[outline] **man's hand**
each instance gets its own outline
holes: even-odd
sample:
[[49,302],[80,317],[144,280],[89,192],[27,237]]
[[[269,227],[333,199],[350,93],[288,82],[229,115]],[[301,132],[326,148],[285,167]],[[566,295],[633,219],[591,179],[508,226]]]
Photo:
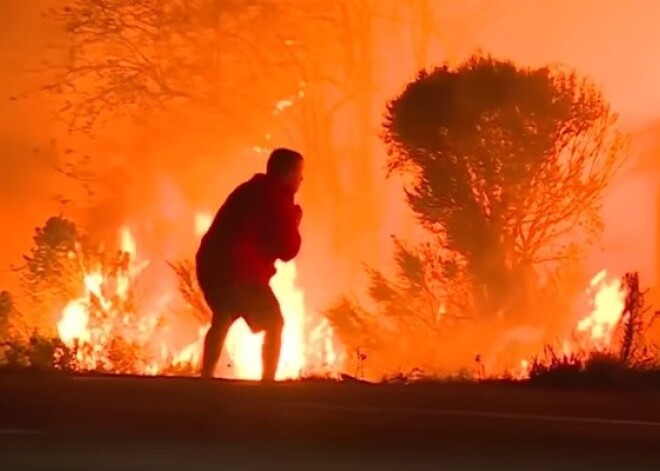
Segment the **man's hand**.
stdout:
[[302,210],[301,208],[297,203],[294,207],[295,211],[296,223],[299,227],[302,217]]

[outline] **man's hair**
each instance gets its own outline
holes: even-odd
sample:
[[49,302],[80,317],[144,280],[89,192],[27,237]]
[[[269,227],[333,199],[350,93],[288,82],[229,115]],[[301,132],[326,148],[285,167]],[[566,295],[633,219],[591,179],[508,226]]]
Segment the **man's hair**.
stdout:
[[303,158],[302,154],[291,149],[285,148],[277,148],[271,152],[267,162],[267,173],[273,175],[283,175],[294,169]]

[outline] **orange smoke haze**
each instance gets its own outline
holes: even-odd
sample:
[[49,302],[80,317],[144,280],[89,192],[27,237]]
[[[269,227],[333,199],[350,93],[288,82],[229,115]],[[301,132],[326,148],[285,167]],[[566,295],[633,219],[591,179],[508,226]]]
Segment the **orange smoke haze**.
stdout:
[[[370,30],[375,92],[368,117],[374,124],[373,136],[356,136],[358,117],[352,107],[342,110],[330,137],[337,151],[332,163],[308,150],[294,119],[307,95],[304,83],[275,103],[264,91],[263,107],[272,108],[272,115],[244,113],[239,120],[218,123],[192,106],[170,113],[159,113],[137,124],[122,118],[103,125],[93,136],[69,135],[46,99],[35,98],[13,101],[8,98],[37,86],[45,77],[35,69],[46,59],[58,60],[61,53],[50,46],[63,43],[65,37],[40,14],[57,0],[11,0],[0,2],[0,157],[0,208],[6,228],[0,236],[0,268],[18,262],[30,246],[33,229],[60,208],[53,196],[61,194],[76,202],[67,210],[95,232],[113,237],[119,227],[130,226],[144,259],[165,261],[192,256],[196,247],[195,229],[208,223],[198,215],[213,213],[232,187],[264,167],[264,156],[256,147],[268,145],[286,145],[300,148],[307,156],[306,181],[302,193],[304,245],[297,264],[297,282],[304,291],[306,309],[319,313],[342,292],[360,293],[364,284],[363,263],[388,268],[391,264],[390,234],[411,238],[417,230],[405,208],[399,183],[385,180],[384,153],[376,135],[385,103],[421,68],[448,60],[454,64],[477,49],[530,66],[561,61],[597,81],[633,137],[633,159],[613,184],[603,208],[605,232],[602,244],[590,252],[586,269],[591,276],[604,268],[611,276],[638,269],[644,287],[656,284],[657,177],[660,167],[660,121],[660,64],[655,57],[660,38],[655,19],[660,17],[660,2],[639,0],[542,0],[442,1],[433,13],[438,29],[427,50],[416,49],[410,27],[381,17]],[[76,156],[89,155],[104,180],[93,184],[95,205],[87,204],[80,184],[59,176],[54,167],[68,157],[70,147]],[[0,271],[0,289],[16,289],[16,280],[9,271]],[[263,90],[244,83],[257,102]],[[160,289],[171,289],[174,281],[158,279]],[[375,157],[371,162],[361,159],[365,148]]]

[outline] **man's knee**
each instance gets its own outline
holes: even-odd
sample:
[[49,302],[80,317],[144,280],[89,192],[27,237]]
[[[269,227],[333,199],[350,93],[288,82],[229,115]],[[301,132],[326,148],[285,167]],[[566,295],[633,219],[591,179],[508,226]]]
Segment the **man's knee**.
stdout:
[[210,330],[221,332],[229,329],[237,317],[230,312],[224,309],[217,309],[212,311],[212,317],[211,321]]
[[265,309],[255,310],[245,315],[244,317],[246,321],[253,333],[264,332],[269,335],[273,335],[281,332],[284,325],[284,321],[279,308]]

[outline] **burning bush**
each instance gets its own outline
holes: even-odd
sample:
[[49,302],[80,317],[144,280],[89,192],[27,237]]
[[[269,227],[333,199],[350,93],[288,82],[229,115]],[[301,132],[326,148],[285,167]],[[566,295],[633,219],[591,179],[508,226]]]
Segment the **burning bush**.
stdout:
[[[68,369],[126,373],[139,373],[149,366],[152,354],[147,347],[150,339],[157,334],[161,318],[145,318],[137,314],[133,289],[134,279],[144,266],[134,263],[129,246],[119,250],[105,250],[101,244],[95,244],[76,224],[62,216],[48,218],[44,226],[35,229],[34,244],[22,267],[17,268],[24,290],[28,296],[22,310],[27,313],[25,322],[34,333],[26,336],[24,332],[5,344],[5,362],[10,365],[35,367],[41,369]],[[51,312],[61,312],[61,318],[54,322]]]
[[185,301],[190,307],[192,312],[201,324],[206,322],[211,318],[211,313],[204,299],[196,279],[194,263],[189,260],[183,260],[176,263],[169,263],[170,267],[174,270],[177,278],[179,292]]
[[[453,259],[434,256],[430,243],[418,248],[407,247],[401,242],[395,239],[395,254],[398,270],[391,279],[379,271],[369,267],[369,294],[374,306],[370,310],[347,298],[343,298],[326,312],[344,343],[356,346],[352,368],[361,375],[372,377],[384,371],[386,377],[406,375],[400,372],[437,371],[437,365],[443,363],[441,346],[471,319],[464,314],[471,311],[469,293],[464,290],[465,284],[452,284],[457,268]],[[368,368],[366,363],[366,352],[369,352]]]
[[[172,303],[159,301],[156,308],[145,306],[138,295],[141,276],[151,263],[139,259],[136,243],[129,228],[121,228],[119,239],[120,250],[106,250],[99,244],[93,245],[80,229],[63,218],[51,218],[35,235],[36,246],[29,254],[23,274],[24,285],[32,290],[24,311],[33,305],[45,312],[48,299],[59,317],[52,321],[56,335],[48,335],[41,330],[7,339],[0,347],[0,358],[4,365],[12,368],[133,374],[192,374],[196,370],[209,313],[194,277],[194,264],[186,260],[168,265],[178,283],[178,291],[172,286],[183,302],[186,321],[198,334],[178,344],[172,340]],[[328,314],[343,334],[360,334],[351,339],[358,347],[346,372],[365,377],[365,365],[378,363],[388,382],[425,380],[439,373],[433,366],[443,360],[434,357],[456,332],[466,331],[475,336],[474,324],[467,322],[468,329],[456,329],[466,320],[455,315],[460,302],[469,298],[468,293],[447,291],[446,275],[452,264],[431,261],[432,251],[413,251],[398,243],[397,259],[400,267],[398,278],[390,279],[371,269],[371,296],[378,301],[376,311],[367,312],[347,300]],[[655,317],[646,307],[637,274],[628,274],[620,280],[608,278],[603,270],[593,278],[587,291],[591,312],[577,321],[572,338],[557,348],[546,347],[544,356],[521,361],[520,370],[508,374],[515,379],[529,378],[537,384],[611,384],[630,381],[634,372],[653,377],[657,356],[645,339],[645,333]],[[335,372],[339,364],[330,329],[324,319],[307,316],[301,291],[295,287],[295,265],[280,264],[272,286],[281,302],[286,321],[280,379]],[[260,338],[239,322],[232,329],[227,341],[229,365],[237,377],[258,378],[260,374]],[[18,314],[11,296],[5,293],[0,298],[4,325]],[[429,350],[402,341],[424,328],[433,341],[428,343]],[[486,359],[477,354],[479,371],[473,377],[501,376],[498,371],[486,370]],[[391,360],[392,349],[400,354],[395,363]],[[386,335],[378,327],[387,325]],[[402,317],[401,306],[405,306],[406,315]],[[158,299],[170,300],[169,294]],[[445,304],[452,298],[456,304]],[[388,357],[378,358],[385,351]]]
[[[154,282],[153,263],[138,256],[136,242],[130,229],[124,226],[119,232],[119,250],[108,250],[101,244],[94,244],[72,221],[60,217],[49,219],[45,227],[37,229],[36,246],[20,270],[25,288],[33,290],[24,309],[59,313],[56,319],[40,316],[40,324],[50,325],[27,340],[27,336],[6,343],[4,350],[5,363],[21,368],[53,369],[128,374],[192,374],[196,372],[210,315],[196,282],[194,264],[188,261],[160,265],[167,273],[156,270],[155,276],[160,282],[142,291],[142,280]],[[302,291],[295,286],[295,264],[280,264],[272,286],[281,303],[285,321],[279,379],[297,378],[306,375],[336,374],[338,358],[327,321],[307,314]],[[227,339],[228,361],[222,371],[240,378],[255,379],[260,377],[262,335],[253,335],[244,322],[239,321],[231,329]],[[28,327],[35,328],[37,318],[28,315]],[[171,282],[161,282],[166,275]]]
[[660,370],[656,361],[650,356],[647,361],[630,364],[623,361],[615,354],[607,352],[590,352],[567,354],[558,354],[547,348],[543,358],[534,360],[529,371],[529,381],[533,384],[548,386],[563,387],[579,386],[598,387],[660,387]]
[[592,341],[585,347],[575,350],[565,346],[561,352],[547,345],[543,356],[534,358],[529,369],[529,380],[536,384],[564,386],[574,385],[607,386],[660,385],[660,366],[657,347],[649,344],[645,334],[658,314],[651,314],[644,301],[645,292],[640,291],[638,273],[627,273],[619,284],[614,285],[620,292],[624,292],[623,301],[617,310],[601,310],[583,319],[577,326],[577,334],[587,334]]
[[19,338],[8,338],[0,344],[0,366],[3,370],[18,371],[27,370],[43,372],[62,371],[74,371],[76,367],[74,358],[75,354],[73,350],[69,348],[58,338],[46,338],[35,333],[27,339]]

